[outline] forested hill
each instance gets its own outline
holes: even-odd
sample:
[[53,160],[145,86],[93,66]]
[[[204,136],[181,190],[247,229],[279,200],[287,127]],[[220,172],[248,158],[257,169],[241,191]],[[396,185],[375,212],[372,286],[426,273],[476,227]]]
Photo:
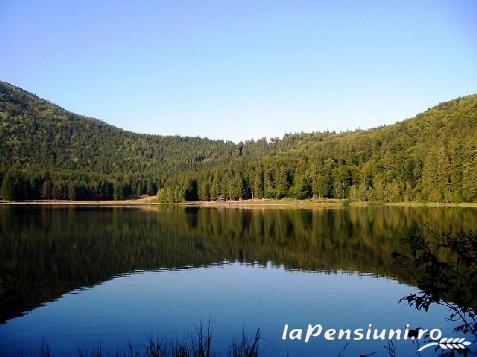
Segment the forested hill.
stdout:
[[113,185],[117,186],[115,197],[120,198],[129,195],[148,193],[155,194],[157,187],[166,177],[185,169],[190,169],[227,162],[240,155],[239,149],[235,143],[191,137],[143,135],[122,130],[98,120],[74,114],[19,88],[0,81],[0,179],[10,173],[2,191],[3,197],[20,199],[27,198],[111,198],[113,194]]
[[160,193],[161,199],[168,202],[189,199],[207,200],[219,197],[236,199],[243,198],[276,198],[291,197],[304,200],[311,197],[340,198],[365,201],[396,201],[477,202],[477,94],[440,104],[415,117],[396,124],[375,129],[337,134],[333,133],[320,133],[287,135],[260,158],[254,158],[233,162],[217,167],[170,178]]
[[141,172],[168,175],[185,167],[194,167],[201,162],[213,162],[223,160],[229,160],[238,155],[235,143],[188,137],[148,135],[135,134],[115,127],[98,120],[74,114],[18,88],[0,81],[0,117],[2,126],[0,131],[1,145],[1,165],[6,167],[16,164],[32,166],[38,165],[69,170],[82,170],[108,174],[120,172],[136,173]]
[[158,189],[160,198],[165,201],[176,201],[201,199],[267,197],[273,198],[292,197],[298,198],[325,197],[394,201],[411,200],[450,201],[477,201],[477,95],[465,97],[441,104],[413,118],[397,124],[370,130],[341,133],[319,133],[287,135],[282,139],[250,141],[239,143],[188,137],[137,134],[125,131],[95,119],[74,114],[8,83],[0,82],[0,197],[10,199],[119,199],[145,194],[155,194]]

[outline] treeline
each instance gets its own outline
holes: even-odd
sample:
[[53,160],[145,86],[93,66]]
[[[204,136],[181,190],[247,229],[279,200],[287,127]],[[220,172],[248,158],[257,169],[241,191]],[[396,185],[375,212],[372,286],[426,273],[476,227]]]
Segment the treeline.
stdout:
[[262,139],[236,143],[200,138],[135,134],[119,129],[100,121],[71,113],[15,86],[0,81],[0,199],[120,199],[158,192],[162,202],[175,202],[189,200],[242,199],[253,198],[291,198],[304,199],[314,197],[377,201],[398,201],[469,202],[477,201],[477,94],[443,103],[411,119],[392,125],[364,131],[287,134],[282,138]]
[[170,177],[158,195],[163,202],[175,202],[187,200],[245,199],[254,198],[283,198],[287,197],[299,199],[320,198],[334,198],[367,201],[390,201],[477,202],[477,96],[469,96],[439,105],[414,118],[394,125],[366,131],[358,131],[340,134],[322,133],[287,135],[278,146],[286,145],[289,149],[266,155],[262,158],[243,158],[232,163],[210,169],[190,171],[186,174]]
[[0,171],[0,197],[9,200],[73,200],[119,200],[138,197],[142,195],[155,195],[159,184],[154,178],[137,176],[131,177],[119,175],[108,175],[76,171],[70,172],[61,172],[50,170],[46,170],[24,169],[14,166],[5,171]]
[[8,168],[16,165],[22,167],[45,167],[69,172],[76,171],[113,175],[153,175],[158,179],[163,179],[175,173],[190,169],[225,163],[241,155],[241,148],[231,141],[211,140],[206,138],[136,134],[112,126],[98,120],[71,113],[30,93],[4,82],[0,82],[0,167]]
[[433,161],[424,162],[411,159],[404,162],[400,174],[393,175],[375,163],[359,166],[349,164],[345,161],[341,162],[332,159],[288,158],[287,160],[275,159],[237,164],[199,172],[191,172],[170,178],[159,192],[159,197],[162,202],[175,202],[201,200],[235,200],[257,198],[292,198],[297,199],[328,198],[349,199],[355,201],[382,201],[391,202],[414,201],[449,202],[472,202],[477,200],[477,183],[475,167],[461,170],[459,166],[454,167],[455,171],[447,167],[448,171]]

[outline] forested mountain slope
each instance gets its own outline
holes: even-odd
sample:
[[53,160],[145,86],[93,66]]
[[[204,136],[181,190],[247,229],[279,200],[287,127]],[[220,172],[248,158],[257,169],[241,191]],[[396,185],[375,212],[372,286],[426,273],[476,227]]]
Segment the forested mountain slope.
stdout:
[[[95,119],[74,114],[7,83],[0,81],[0,173],[0,178],[10,171],[11,175],[19,178],[8,183],[10,187],[4,187],[3,195],[12,198],[40,198],[36,196],[67,198],[106,198],[112,195],[111,184],[115,184],[130,193],[155,193],[155,187],[168,176],[179,171],[229,161],[240,154],[236,144],[199,138],[172,136],[143,135],[125,131]],[[76,187],[77,194],[67,194],[68,185]]]
[[204,161],[228,160],[237,155],[236,147],[232,142],[214,141],[206,139],[174,136],[142,135],[122,130],[98,120],[74,114],[7,83],[0,82],[0,107],[2,151],[1,162],[2,166],[9,166],[15,163],[33,165],[45,165],[68,170],[85,170],[108,174],[120,171],[159,171],[167,175],[182,167]]
[[477,201],[477,94],[443,103],[415,117],[396,124],[365,131],[361,130],[337,134],[333,133],[319,133],[288,135],[274,145],[273,149],[260,158],[253,158],[240,162],[233,162],[214,168],[170,178],[160,194],[163,201],[177,201],[185,199],[213,199],[219,196],[236,199],[241,197],[274,198],[291,197],[302,199],[313,197],[348,198],[353,200],[396,201],[468,202]]
[[119,129],[98,120],[74,114],[8,83],[0,82],[0,197],[8,199],[116,199],[143,194],[154,194],[160,189],[159,195],[165,201],[175,201],[201,199],[267,197],[273,198],[292,197],[303,199],[315,196],[372,200],[477,201],[477,95],[469,96],[443,103],[411,119],[392,125],[370,130],[341,133],[318,133],[285,135],[284,139],[261,140],[235,144],[231,142],[188,137],[137,134]]

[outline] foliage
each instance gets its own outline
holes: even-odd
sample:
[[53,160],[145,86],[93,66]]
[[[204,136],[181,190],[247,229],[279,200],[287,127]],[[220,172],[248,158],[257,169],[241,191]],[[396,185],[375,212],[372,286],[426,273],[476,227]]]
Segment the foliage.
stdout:
[[178,199],[184,196],[184,181],[196,180],[203,197],[215,199],[219,196],[229,199],[244,198],[278,198],[289,197],[307,200],[312,197],[349,199],[364,201],[388,201],[473,202],[477,200],[477,94],[441,104],[415,117],[393,125],[370,130],[341,133],[318,133],[287,135],[281,140],[272,141],[263,153],[255,157],[243,157],[212,168],[195,169],[166,179],[164,192],[175,191]]
[[162,202],[177,202],[187,200],[244,199],[251,198],[346,198],[365,201],[393,201],[472,202],[477,200],[477,95],[468,96],[440,104],[415,117],[393,125],[363,131],[287,134],[281,139],[275,138],[235,143],[200,138],[135,134],[106,124],[100,121],[71,113],[32,94],[0,81],[0,197],[11,200],[34,199],[120,199],[158,192]]
[[145,194],[154,195],[167,177],[183,170],[223,163],[239,155],[236,145],[231,142],[217,141],[199,138],[172,136],[143,135],[125,131],[100,121],[71,113],[32,94],[4,82],[0,82],[0,197],[13,200],[34,199],[118,199]]
[[[421,291],[401,298],[400,302],[404,301],[410,306],[427,312],[432,306],[439,305],[446,307],[450,313],[447,320],[458,324],[454,328],[455,333],[470,334],[474,339],[477,335],[477,317],[475,307],[475,302],[477,278],[477,267],[475,263],[477,258],[477,234],[472,231],[462,231],[455,233],[439,234],[430,230],[431,240],[419,233],[404,239],[411,249],[411,255],[407,256],[398,252],[393,253],[397,263],[416,277],[416,282]],[[450,348],[451,352],[456,347],[454,339],[442,338],[438,344],[434,341],[429,341],[431,345],[439,345],[435,348]],[[440,356],[453,356],[454,354],[447,351]],[[456,345],[459,350],[470,343]],[[463,354],[469,354],[470,350],[464,349]],[[424,274],[416,275],[417,270]],[[450,345],[454,340],[454,345]]]

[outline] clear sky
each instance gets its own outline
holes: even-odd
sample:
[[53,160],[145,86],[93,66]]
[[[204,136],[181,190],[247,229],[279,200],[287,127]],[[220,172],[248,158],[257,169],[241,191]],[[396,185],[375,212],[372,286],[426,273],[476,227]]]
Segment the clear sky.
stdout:
[[199,0],[137,1],[104,0],[54,1],[0,0],[0,79],[15,84],[74,112],[95,117],[120,127],[138,132],[200,136],[234,140],[278,136],[291,132],[367,128],[402,120],[445,100],[477,92],[477,0],[377,1],[260,0],[220,1]]

